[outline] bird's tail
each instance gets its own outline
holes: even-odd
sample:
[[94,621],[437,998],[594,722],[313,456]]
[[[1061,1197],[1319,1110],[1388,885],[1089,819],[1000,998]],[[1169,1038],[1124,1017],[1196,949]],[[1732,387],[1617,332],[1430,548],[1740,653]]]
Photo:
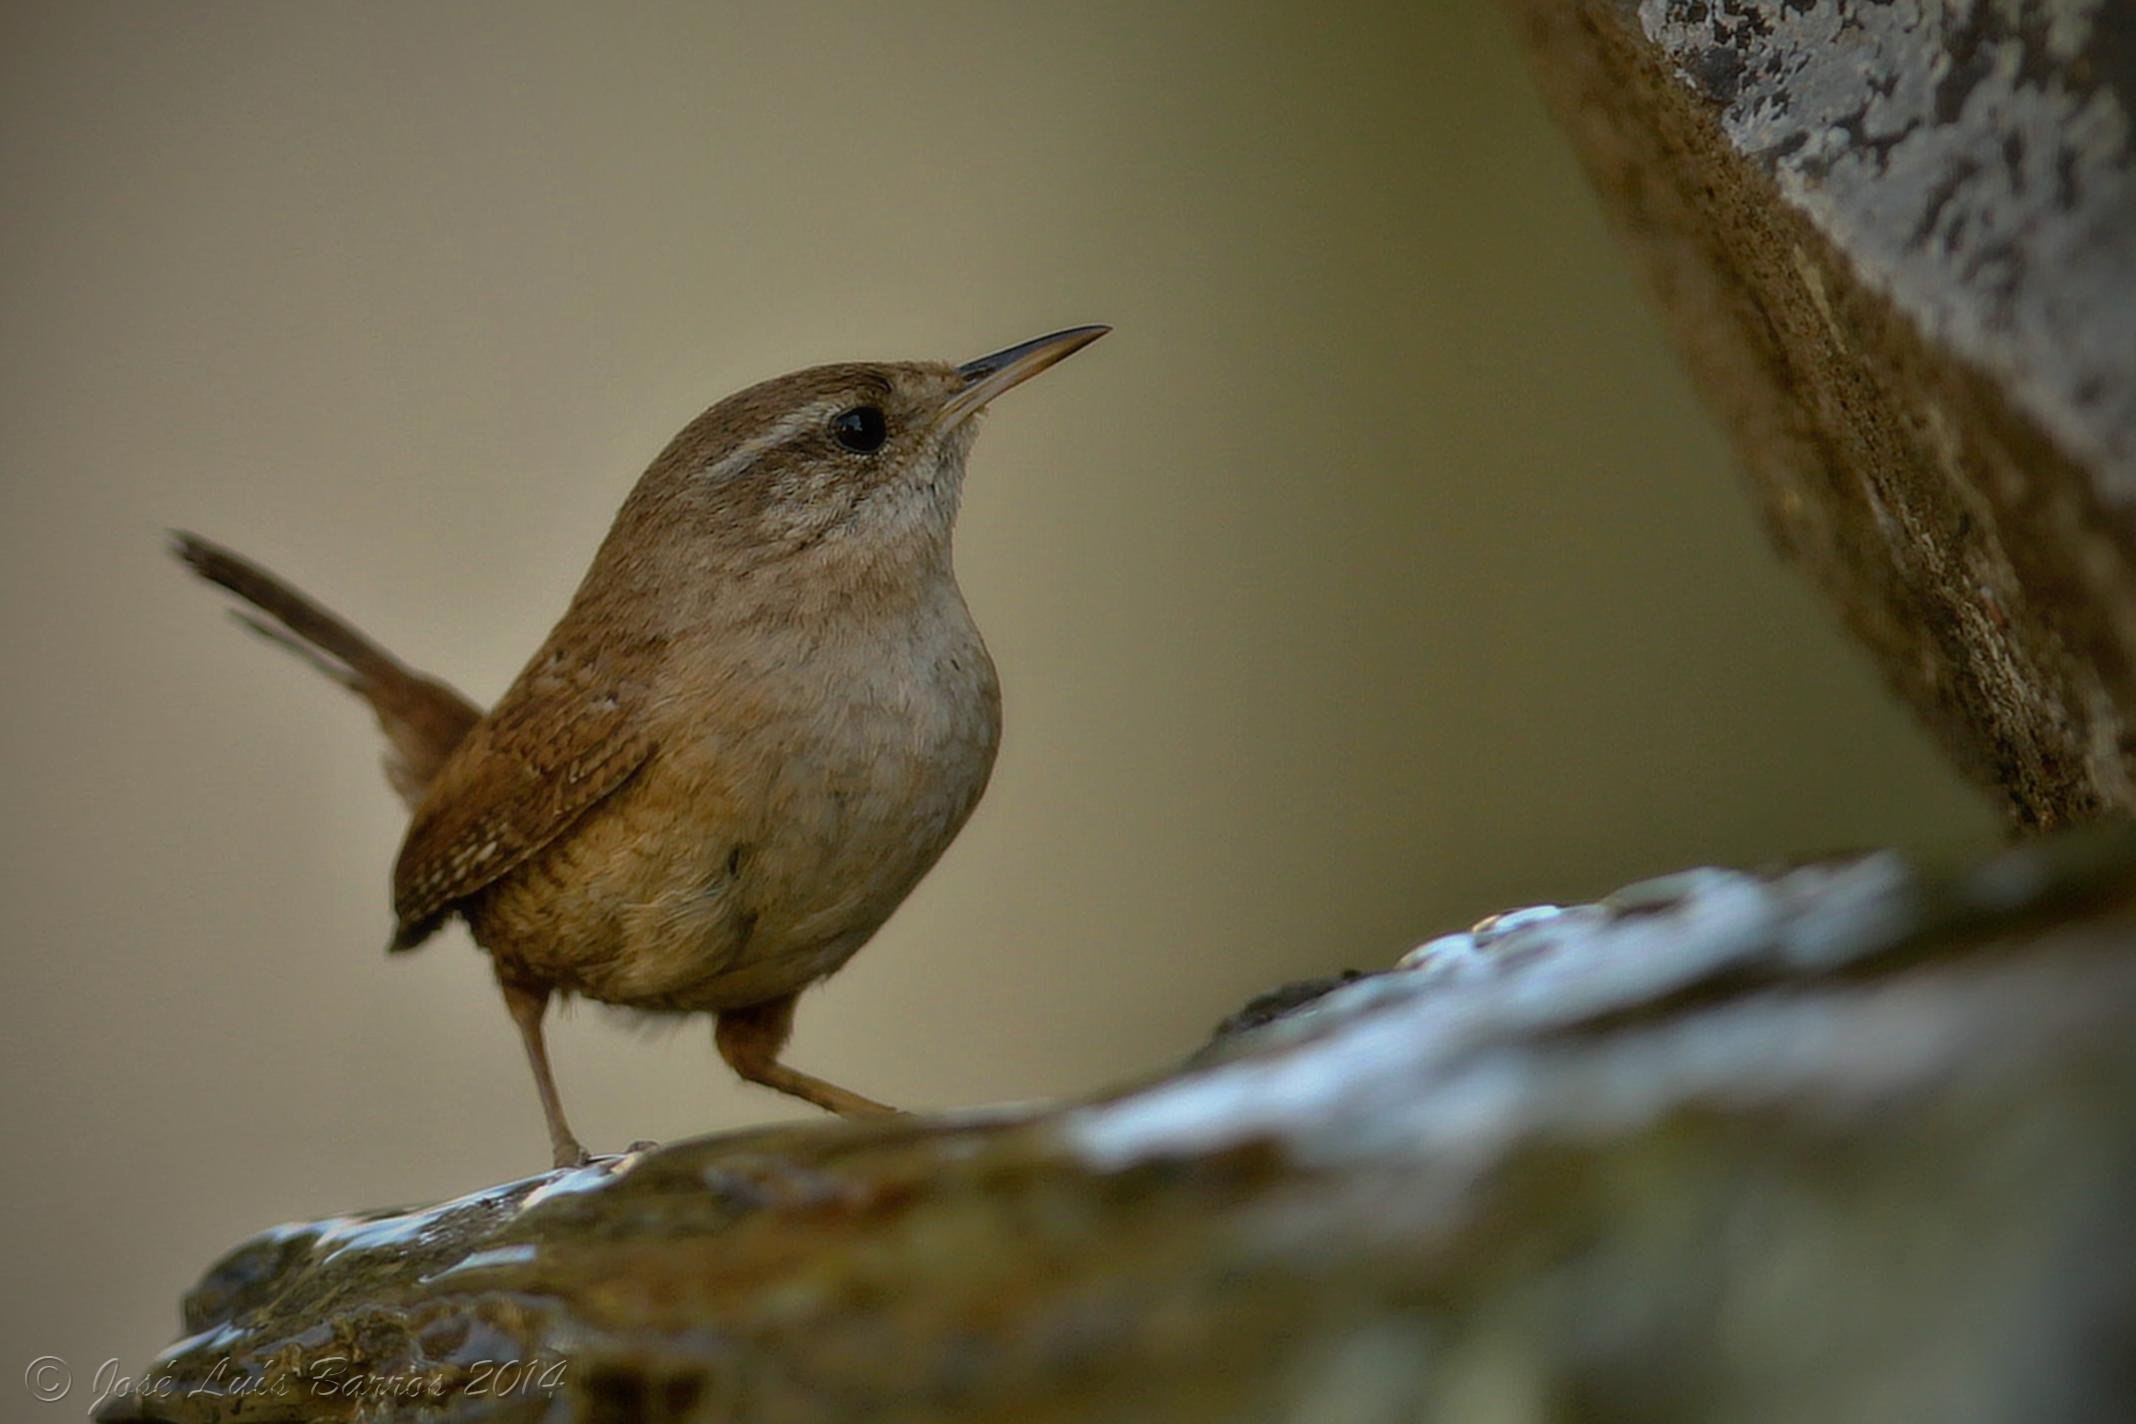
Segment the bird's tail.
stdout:
[[174,532],[171,551],[196,574],[238,596],[251,607],[231,610],[250,629],[286,648],[364,699],[374,712],[389,744],[385,771],[395,791],[412,810],[444,763],[482,714],[476,706],[449,686],[407,668],[350,625],[271,573],[239,555],[189,533]]

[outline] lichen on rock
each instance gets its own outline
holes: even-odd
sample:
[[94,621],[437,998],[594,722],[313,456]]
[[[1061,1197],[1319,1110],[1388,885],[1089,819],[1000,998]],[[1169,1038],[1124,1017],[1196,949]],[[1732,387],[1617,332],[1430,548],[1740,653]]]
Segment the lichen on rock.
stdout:
[[1819,0],[1506,0],[1550,103],[1647,277],[1693,376],[1730,431],[1775,540],[1829,599],[1960,766],[2000,796],[2014,824],[2029,830],[2136,813],[2136,158],[2136,12],[2111,0],[1984,0],[1947,4]]
[[[185,1304],[188,1335],[139,1377],[163,1389],[107,1407],[105,1419],[1248,1420],[1472,1418],[1476,1407],[1650,1417],[1949,1419],[1949,1401],[2055,1397],[2067,1405],[2022,1417],[2076,1418],[2123,1386],[2122,1363],[2082,1344],[2128,1325],[2136,1284],[2136,840],[2043,841],[1949,873],[1883,854],[1762,873],[1705,870],[1632,887],[1597,904],[1498,920],[1230,1036],[1178,1072],[1085,1103],[867,1124],[823,1123],[701,1138],[493,1187],[429,1208],[333,1218],[268,1231],[213,1266]],[[500,1398],[497,1362],[519,1367]]]

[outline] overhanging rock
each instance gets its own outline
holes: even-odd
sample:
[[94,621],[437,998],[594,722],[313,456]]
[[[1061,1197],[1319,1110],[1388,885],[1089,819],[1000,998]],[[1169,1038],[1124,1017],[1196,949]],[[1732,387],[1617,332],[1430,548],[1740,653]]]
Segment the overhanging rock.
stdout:
[[1732,433],[1775,539],[1822,589],[1961,766],[2001,794],[2015,823],[2034,828],[2136,811],[2136,156],[2136,9],[2121,0],[1903,0],[1506,0],[1544,91],[1654,289],[1691,372]]

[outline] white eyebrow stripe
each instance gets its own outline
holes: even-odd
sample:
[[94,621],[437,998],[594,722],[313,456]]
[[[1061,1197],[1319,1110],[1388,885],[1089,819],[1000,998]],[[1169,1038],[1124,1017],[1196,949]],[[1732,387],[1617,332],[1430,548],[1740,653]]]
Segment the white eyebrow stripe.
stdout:
[[849,405],[849,398],[841,396],[818,402],[790,413],[762,432],[746,440],[700,472],[699,478],[716,481],[725,479],[745,468],[767,451],[785,443],[801,432],[818,425]]

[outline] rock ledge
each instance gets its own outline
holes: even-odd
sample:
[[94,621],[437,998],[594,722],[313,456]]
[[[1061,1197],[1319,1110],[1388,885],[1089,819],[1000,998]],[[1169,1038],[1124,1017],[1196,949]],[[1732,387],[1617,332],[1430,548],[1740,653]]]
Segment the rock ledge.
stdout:
[[2103,1420],[2129,1389],[2136,1300],[2136,838],[2040,841],[1949,873],[1883,854],[1756,874],[1706,869],[1632,887],[1596,905],[1524,912],[1421,947],[1399,969],[1340,986],[1271,1023],[1224,1036],[1179,1072],[1091,1102],[866,1125],[812,1124],[699,1139],[493,1187],[440,1205],[279,1227],[235,1249],[187,1297],[184,1338],[139,1377],[147,1391],[106,1407],[105,1420],[1382,1419],[1562,1417]]

